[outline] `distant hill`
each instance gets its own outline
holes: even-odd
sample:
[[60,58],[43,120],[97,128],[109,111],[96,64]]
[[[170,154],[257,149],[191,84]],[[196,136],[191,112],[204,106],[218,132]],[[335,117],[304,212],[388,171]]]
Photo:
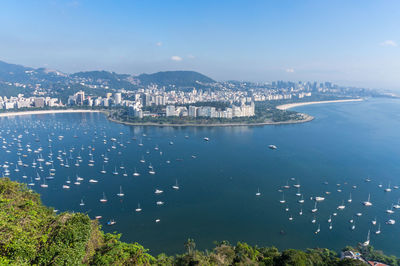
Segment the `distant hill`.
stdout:
[[61,91],[65,94],[81,89],[86,90],[91,90],[92,93],[97,94],[94,90],[98,89],[100,94],[104,94],[103,90],[114,89],[122,89],[133,90],[153,84],[160,86],[166,86],[167,90],[176,89],[184,89],[190,87],[202,88],[216,82],[214,80],[200,73],[193,71],[171,71],[159,72],[151,74],[143,74],[136,76],[125,74],[120,74],[103,70],[97,71],[87,71],[68,74],[55,70],[44,68],[35,68],[12,64],[0,61],[0,96],[14,96],[19,93],[23,93],[28,95],[33,92],[37,85],[56,95]]
[[152,84],[156,84],[162,86],[171,86],[175,85],[177,87],[197,87],[203,84],[215,83],[214,80],[200,73],[193,71],[166,71],[162,72],[158,72],[153,74],[142,74],[136,77],[140,80],[141,85],[146,86]]

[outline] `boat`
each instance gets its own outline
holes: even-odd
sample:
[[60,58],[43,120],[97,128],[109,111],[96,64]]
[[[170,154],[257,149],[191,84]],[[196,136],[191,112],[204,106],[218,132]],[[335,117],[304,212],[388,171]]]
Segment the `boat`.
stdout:
[[317,202],[316,200],[314,207],[314,208],[310,211],[314,213],[318,211],[317,206]]
[[176,180],[175,186],[174,184],[172,187],[173,189],[178,190],[180,189],[178,188],[180,188],[178,184],[177,179]]
[[289,220],[289,221],[293,221],[293,219],[292,215],[290,215]]
[[101,203],[106,203],[107,201],[106,197],[104,192],[103,191],[103,196],[100,200]]
[[372,220],[372,224],[375,225],[376,225],[377,221],[376,216],[374,220]]
[[311,221],[313,224],[316,223],[316,216],[314,215],[313,219]]
[[95,219],[100,220],[98,219],[102,219],[102,216],[95,216]]
[[364,202],[363,201],[363,205],[368,207],[373,205],[372,204],[370,201],[370,193],[368,196],[368,200]]
[[350,192],[349,199],[347,200],[350,204],[352,201],[352,196]]
[[209,138],[207,137],[202,138],[206,141],[209,141]]
[[286,202],[284,198],[284,194],[282,192],[282,200],[281,198],[280,203],[284,204]]
[[345,208],[344,201],[341,202],[343,203],[336,208],[339,210],[344,210]]
[[158,223],[160,222],[160,219],[156,219],[155,222]]
[[392,203],[391,208],[387,209],[386,212],[386,213],[393,214],[394,213],[393,209],[393,205]]
[[111,226],[116,224],[116,221],[112,219],[111,221],[110,219],[107,223],[108,226]]
[[387,192],[391,192],[392,191],[390,185],[391,185],[389,181],[388,187],[383,191]]
[[399,198],[397,204],[394,204],[393,207],[395,209],[400,209],[400,200]]
[[317,230],[316,229],[315,234],[318,234],[320,231],[320,225],[319,223]]
[[355,230],[356,226],[355,228],[355,223],[353,221],[351,228],[351,230]]
[[368,230],[367,240],[362,244],[364,247],[369,246],[370,242],[370,230]]
[[261,194],[259,190],[259,187],[257,193],[256,191],[256,196],[260,196]]
[[115,167],[115,171],[114,169],[113,175],[118,175],[118,173],[116,169],[116,165]]
[[89,182],[92,183],[98,183],[98,180],[94,179],[90,179]]
[[299,214],[299,215],[303,215],[303,212],[301,208]]
[[142,210],[139,203],[138,202],[138,207],[134,210],[137,212],[141,212]]
[[381,226],[379,223],[378,228],[378,230],[374,233],[376,234],[380,234],[381,232],[381,228],[380,230]]
[[268,148],[274,150],[278,149],[277,148],[277,146],[275,145],[268,145]]
[[164,202],[162,201],[157,201],[156,204],[157,205],[159,206],[164,205]]
[[302,194],[300,192],[300,188],[298,186],[298,192],[297,190],[296,196],[300,197]]
[[103,164],[102,169],[100,172],[103,174],[106,174],[106,171]]
[[331,223],[332,221],[331,214],[328,220],[328,223]]
[[124,193],[122,191],[122,186],[120,186],[120,191],[117,195],[117,196],[122,197],[124,196]]
[[62,188],[65,189],[70,189],[70,186],[68,185],[63,185]]
[[332,227],[332,223],[330,223],[329,228],[329,230],[332,230],[333,226]]
[[86,205],[85,204],[82,198],[81,201],[79,205],[82,206]]
[[393,225],[397,222],[393,219],[388,219],[390,220],[386,221],[386,224],[391,225]]
[[158,189],[156,189],[155,192],[155,194],[159,194],[163,193],[163,191]]
[[299,199],[298,202],[298,203],[303,204],[304,202],[304,198],[302,194],[300,201]]
[[316,198],[315,196],[315,201],[318,202],[324,201],[326,199],[323,197],[317,196]]
[[47,188],[49,186],[45,183],[45,179],[43,179],[43,184],[39,185],[43,188]]
[[141,175],[137,172],[136,167],[133,174],[133,176],[139,176]]

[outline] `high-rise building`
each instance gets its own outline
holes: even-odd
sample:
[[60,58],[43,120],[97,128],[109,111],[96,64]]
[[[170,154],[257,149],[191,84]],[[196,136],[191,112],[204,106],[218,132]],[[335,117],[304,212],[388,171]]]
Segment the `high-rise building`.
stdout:
[[121,105],[122,101],[122,97],[121,93],[115,93],[114,96],[114,103],[117,105]]
[[34,101],[34,106],[38,108],[43,108],[44,106],[44,98],[35,98]]
[[166,114],[167,118],[169,116],[176,116],[175,106],[173,105],[168,105],[166,108]]

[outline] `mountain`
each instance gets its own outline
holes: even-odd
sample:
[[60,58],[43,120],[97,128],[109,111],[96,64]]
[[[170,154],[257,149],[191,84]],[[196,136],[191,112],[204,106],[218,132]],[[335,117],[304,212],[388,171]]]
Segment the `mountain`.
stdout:
[[193,71],[166,71],[162,72],[158,72],[153,74],[142,74],[136,77],[140,80],[141,85],[146,86],[152,84],[156,84],[160,86],[164,86],[187,87],[196,87],[201,86],[206,84],[215,83],[214,80],[200,73]]
[[143,74],[136,76],[106,71],[87,71],[68,74],[55,70],[44,68],[34,68],[0,61],[0,96],[15,96],[19,93],[30,94],[38,87],[55,96],[62,90],[64,93],[79,90],[90,90],[91,94],[95,89],[99,90],[99,94],[103,94],[104,90],[115,89],[121,89],[134,90],[152,85],[165,86],[167,90],[176,89],[184,89],[190,87],[194,87],[199,88],[209,86],[216,81],[200,73],[193,71],[171,71],[159,72],[151,74]]

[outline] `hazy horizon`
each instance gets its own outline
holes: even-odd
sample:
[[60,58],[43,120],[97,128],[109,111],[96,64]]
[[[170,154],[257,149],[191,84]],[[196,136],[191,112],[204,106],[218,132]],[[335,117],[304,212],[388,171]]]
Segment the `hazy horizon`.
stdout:
[[7,27],[0,28],[0,61],[32,67],[44,67],[70,73],[81,71],[104,70],[134,75],[172,70],[190,70],[197,71],[216,80],[240,80],[262,82],[277,80],[304,81],[329,81],[342,85],[396,90],[400,88],[400,51],[399,43],[400,2],[394,1],[379,2],[375,1],[352,2],[344,1],[327,2],[311,1],[296,2],[288,1],[267,2],[261,1],[209,1],[193,2],[167,1],[48,1],[39,2],[20,1],[5,1],[0,12],[0,22]]

